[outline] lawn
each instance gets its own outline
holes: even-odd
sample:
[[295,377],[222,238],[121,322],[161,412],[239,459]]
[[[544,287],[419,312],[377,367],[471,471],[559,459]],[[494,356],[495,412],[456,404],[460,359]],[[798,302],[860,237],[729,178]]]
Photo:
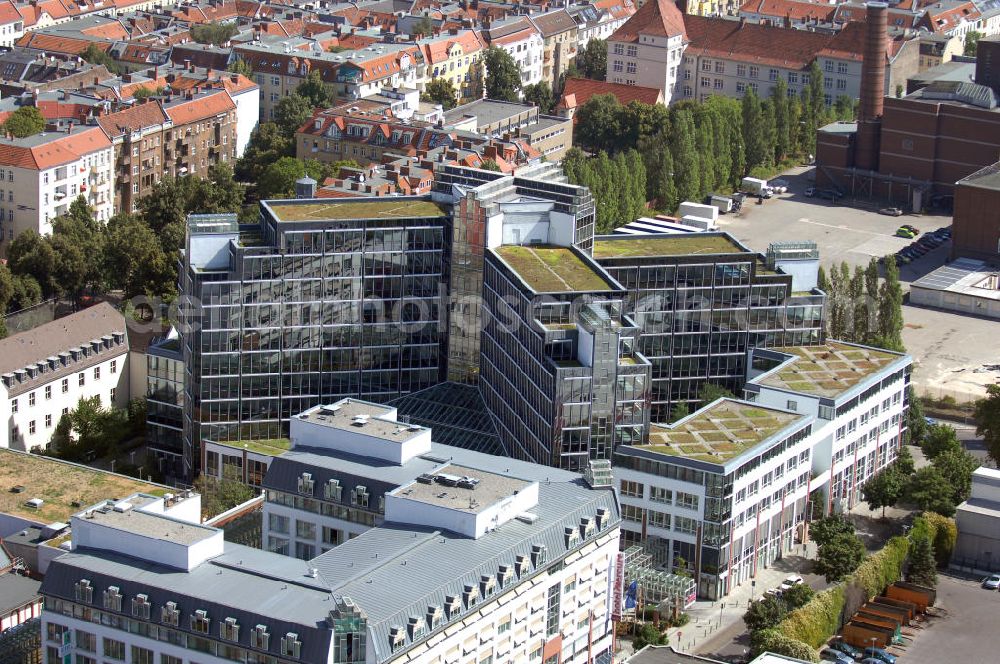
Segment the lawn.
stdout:
[[443,217],[445,213],[442,207],[428,200],[416,199],[385,198],[387,199],[321,203],[273,202],[269,203],[279,221],[294,221],[360,219],[409,218]]
[[590,292],[611,290],[608,282],[589,265],[570,249],[564,247],[507,245],[497,248],[496,252],[521,278],[534,291],[540,293],[563,292]]
[[620,239],[609,239],[596,241],[594,245],[594,258],[604,258],[647,256],[665,256],[703,254],[707,255],[718,254],[734,254],[746,253],[727,236],[703,233],[693,233],[685,235],[673,235],[662,237],[624,237]]

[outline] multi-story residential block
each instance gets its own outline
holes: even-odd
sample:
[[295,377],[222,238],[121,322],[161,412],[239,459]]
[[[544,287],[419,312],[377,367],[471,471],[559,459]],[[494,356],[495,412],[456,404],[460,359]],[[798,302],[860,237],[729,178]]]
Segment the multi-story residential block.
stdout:
[[516,61],[521,72],[522,87],[539,83],[543,78],[544,41],[540,32],[527,17],[516,17],[494,22],[480,34],[488,45],[502,48]]
[[0,137],[0,231],[5,242],[10,242],[21,232],[30,229],[42,235],[51,234],[53,219],[66,213],[74,200],[82,195],[93,209],[97,220],[105,221],[113,215],[113,159],[111,143],[100,128],[69,125],[64,129],[45,132],[24,138]]
[[103,407],[125,407],[129,394],[128,347],[124,317],[109,304],[100,303],[84,310],[0,340],[0,383],[0,416],[7,424],[0,433],[0,446],[22,450],[45,449],[61,417],[76,407],[80,399],[97,397]]
[[148,195],[163,177],[179,177],[187,175],[207,177],[212,166],[236,159],[238,121],[236,104],[225,89],[193,90],[177,96],[168,95],[162,100],[151,100],[114,113],[101,116],[96,121],[113,142],[115,157],[115,212],[135,212],[141,197]]
[[[379,417],[337,424],[336,413],[318,409],[306,413],[303,425],[325,430],[324,448],[304,453],[303,461],[326,459],[325,465],[285,462],[279,483],[302,519],[316,518],[313,507],[333,505],[325,495],[384,501],[386,526],[374,527],[307,561],[226,542],[222,531],[165,514],[164,500],[142,495],[90,507],[72,517],[72,551],[53,561],[40,590],[45,599],[42,632],[47,662],[55,664],[64,653],[82,661],[104,658],[171,663],[195,659],[206,664],[240,661],[352,664],[410,662],[428,664],[465,657],[472,661],[582,661],[611,654],[613,624],[609,614],[620,522],[617,500],[608,488],[589,488],[577,475],[511,461],[502,473],[494,457],[471,454],[449,460],[427,438]],[[367,463],[375,475],[390,474],[399,484],[394,489],[350,474]]]
[[477,64],[484,55],[486,46],[477,30],[454,28],[443,34],[418,41],[425,71],[422,88],[432,80],[440,78],[449,81],[461,100],[466,101],[473,100],[475,90],[482,90],[483,79],[477,81],[472,77],[485,77],[485,69]]
[[17,5],[13,2],[8,0],[0,4],[0,45],[11,49],[24,33],[24,17],[19,13]]
[[540,114],[538,107],[529,104],[483,99],[456,107],[445,113],[443,123],[445,129],[470,131],[483,136],[491,136],[507,140],[522,137],[549,161],[558,162],[572,146],[573,123],[565,118]]
[[588,255],[564,243],[573,235],[573,219],[551,220],[547,223],[527,223],[509,210],[503,229],[490,235],[506,242],[500,246],[490,244],[484,271],[484,322],[481,345],[480,390],[507,452],[514,457],[574,470],[584,470],[592,459],[610,459],[614,447],[645,439],[648,420],[649,362],[636,352],[639,329],[623,312],[624,289],[610,280]]
[[620,83],[656,88],[662,91],[665,102],[669,104],[678,98],[676,87],[683,54],[688,41],[684,16],[672,0],[650,0],[608,38],[608,58],[606,80],[613,83]]
[[635,6],[631,0],[601,0],[592,4],[577,5],[566,8],[578,24],[577,47],[582,50],[592,39],[606,40],[616,30],[635,12]]
[[546,13],[531,15],[529,19],[543,38],[542,79],[553,86],[560,80],[560,76],[566,71],[577,52],[577,46],[578,24],[565,8]]
[[720,399],[670,426],[653,426],[647,445],[621,446],[616,453],[614,474],[622,503],[624,546],[642,542],[659,563],[678,568],[681,557],[697,579],[699,596],[718,599],[747,581],[806,538],[809,518],[850,507],[860,500],[861,485],[895,459],[901,440],[911,359],[904,355],[857,345],[831,342],[819,346],[753,350],[746,391],[748,400]]
[[185,371],[184,428],[186,474],[197,469],[202,439],[230,441],[284,437],[289,418],[311,406],[348,396],[384,401],[438,383],[442,367],[439,350],[440,296],[447,215],[442,206],[422,198],[402,197],[389,199],[288,201],[261,203],[261,222],[255,232],[241,231],[234,215],[192,215],[180,279],[183,294],[193,303],[181,322]]
[[[815,289],[814,279],[798,280],[758,254],[752,252],[724,232],[650,236],[602,236],[595,239],[593,257],[629,294],[626,313],[634,318],[641,332],[636,350],[653,364],[649,394],[652,422],[672,422],[672,412],[680,403],[690,407],[700,401],[700,392],[708,382],[739,392],[745,379],[748,350],[761,346],[800,345],[820,343],[825,295]],[[811,269],[814,276],[818,265],[813,254]]]

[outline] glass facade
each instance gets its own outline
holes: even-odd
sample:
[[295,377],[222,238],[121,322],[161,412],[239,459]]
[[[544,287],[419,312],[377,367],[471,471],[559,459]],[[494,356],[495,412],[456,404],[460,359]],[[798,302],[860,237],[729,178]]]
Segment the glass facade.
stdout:
[[[824,295],[818,294],[792,294],[792,276],[766,269],[752,252],[700,256],[690,255],[630,256],[623,250],[616,256],[603,255],[596,260],[627,289],[626,310],[642,330],[637,350],[652,362],[651,401],[651,422],[671,422],[671,410],[683,402],[693,411],[698,404],[700,391],[711,382],[739,394],[745,381],[747,349],[760,346],[807,345],[821,343]],[[629,238],[612,240],[627,243]]]
[[[444,281],[445,212],[427,200],[400,198],[385,202],[366,199],[367,203],[297,201],[262,203],[260,226],[236,228],[234,222],[192,215],[181,285],[186,301],[180,323],[184,329],[186,459],[190,476],[198,472],[201,439],[229,442],[286,437],[288,419],[309,407],[351,396],[381,403],[431,386],[441,381],[439,293]],[[409,206],[420,216],[405,216]]]
[[147,429],[147,442],[157,461],[159,470],[169,477],[179,478],[184,476],[183,445],[184,368],[179,338],[167,338],[152,344],[147,350],[146,358],[147,364]]
[[540,295],[533,292],[495,252],[490,251],[486,260],[484,296],[485,325],[483,330],[480,389],[509,456],[582,472],[591,459],[610,459],[615,446],[642,441],[648,425],[647,405],[650,364],[634,350],[638,330],[631,320],[622,315],[623,292],[614,290],[597,293],[571,292]]

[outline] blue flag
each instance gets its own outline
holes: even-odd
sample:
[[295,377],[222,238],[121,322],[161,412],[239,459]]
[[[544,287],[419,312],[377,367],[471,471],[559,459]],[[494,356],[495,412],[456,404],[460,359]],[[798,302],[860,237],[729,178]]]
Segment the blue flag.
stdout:
[[625,609],[635,609],[637,602],[637,581],[632,581],[629,585],[625,593],[625,603],[624,605]]

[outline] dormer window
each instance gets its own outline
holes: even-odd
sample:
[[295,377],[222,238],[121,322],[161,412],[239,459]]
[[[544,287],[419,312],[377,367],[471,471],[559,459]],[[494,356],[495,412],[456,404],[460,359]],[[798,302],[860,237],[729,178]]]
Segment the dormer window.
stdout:
[[144,594],[138,594],[132,601],[132,616],[145,620],[150,620],[151,605],[148,599],[148,596]]
[[369,494],[366,486],[357,485],[352,495],[352,504],[364,507],[368,507],[369,503]]
[[251,633],[251,647],[260,650],[268,650],[269,646],[269,636],[266,625],[256,625]]
[[547,547],[544,545],[532,545],[531,560],[533,568],[536,570],[545,564],[547,559]]
[[594,519],[588,518],[581,518],[580,525],[580,533],[582,538],[586,539],[592,536],[595,532]]
[[516,573],[519,578],[525,575],[528,570],[529,565],[529,561],[527,556],[523,555],[519,555],[516,557],[515,568]]
[[390,651],[394,653],[401,649],[405,644],[405,630],[399,626],[390,628],[389,638],[390,640]]
[[414,616],[409,618],[407,626],[407,633],[410,640],[415,641],[423,637],[425,629],[423,621],[418,616]]
[[478,587],[467,583],[464,588],[462,595],[463,604],[467,610],[475,606],[479,598]]
[[110,586],[103,594],[103,608],[110,610],[120,612],[122,604],[122,596],[117,586]]
[[571,548],[579,542],[579,532],[576,527],[568,526],[564,530],[564,541],[567,549]]
[[205,610],[196,610],[190,617],[190,626],[193,631],[204,634],[209,634],[210,620]]
[[227,617],[224,621],[220,623],[220,638],[234,642],[239,640],[239,626],[235,618],[231,617]]
[[484,599],[493,595],[496,589],[496,577],[489,575],[483,575],[481,578],[479,590],[481,595]]
[[324,488],[324,497],[328,500],[337,501],[341,501],[342,497],[342,487],[338,479],[329,479]]
[[177,627],[179,626],[179,610],[175,602],[168,602],[161,608],[161,622],[166,625]]
[[498,584],[501,589],[507,587],[513,577],[513,566],[507,565],[500,565],[498,571],[497,578]]
[[598,508],[596,515],[596,529],[599,531],[604,529],[607,524],[609,520],[609,511],[605,508]]
[[82,579],[75,584],[74,593],[76,601],[88,603],[92,603],[93,599],[93,588],[90,581],[86,579]]
[[426,619],[428,629],[432,631],[440,625],[444,618],[444,613],[442,607],[438,606],[429,606],[427,610]]
[[301,650],[301,643],[298,637],[297,633],[288,632],[281,640],[281,655],[286,657],[299,658]]
[[311,473],[302,473],[298,480],[297,489],[300,494],[313,495],[314,489],[314,482]]
[[461,612],[461,604],[459,598],[453,595],[446,596],[444,609],[447,617],[450,620],[456,617]]

